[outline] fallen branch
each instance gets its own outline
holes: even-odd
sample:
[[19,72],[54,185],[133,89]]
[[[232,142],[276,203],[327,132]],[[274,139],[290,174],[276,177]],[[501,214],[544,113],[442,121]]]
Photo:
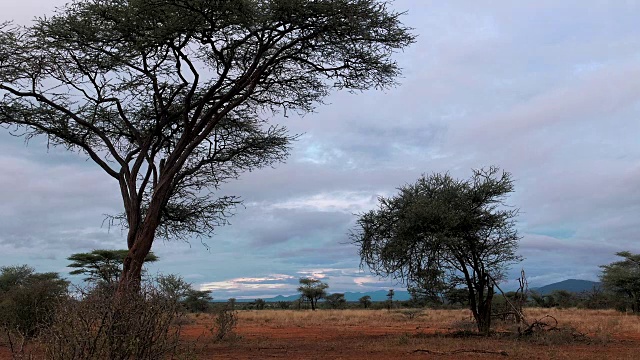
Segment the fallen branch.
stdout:
[[461,349],[445,352],[431,350],[425,349],[417,349],[412,352],[414,353],[421,352],[433,355],[453,355],[463,353],[469,353],[490,354],[495,355],[508,356],[507,352],[503,350],[496,351],[477,349]]
[[[521,335],[529,335],[533,334],[536,330],[541,331],[549,331],[557,329],[558,321],[556,318],[550,315],[547,315],[542,318],[535,321],[530,325],[523,331],[522,330]],[[556,324],[550,324],[544,321],[546,319],[552,319]]]

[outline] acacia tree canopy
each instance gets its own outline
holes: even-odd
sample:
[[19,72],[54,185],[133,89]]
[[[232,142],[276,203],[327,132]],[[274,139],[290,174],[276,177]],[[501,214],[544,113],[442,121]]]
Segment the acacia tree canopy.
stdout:
[[[111,285],[117,283],[122,272],[122,268],[123,262],[128,253],[128,250],[112,250],[99,249],[86,253],[74,253],[66,259],[73,262],[66,267],[75,268],[69,273],[72,275],[86,275],[85,281],[96,282],[101,282],[107,285]],[[158,258],[153,252],[149,252],[144,260],[145,263],[156,262]]]
[[602,272],[600,279],[605,289],[625,298],[626,302],[634,313],[640,312],[640,254],[636,254],[626,251],[616,253],[616,255],[623,258],[623,260],[614,262],[610,264],[601,266]]
[[318,300],[323,298],[327,296],[326,289],[329,287],[327,283],[321,282],[320,280],[311,278],[300,278],[299,282],[301,286],[297,288],[301,295],[301,299],[304,301],[309,301],[313,310],[316,310]]
[[491,301],[493,296],[494,282],[501,280],[507,266],[521,259],[515,252],[519,238],[513,222],[518,210],[506,206],[505,201],[507,195],[513,191],[513,182],[510,174],[493,167],[475,171],[469,180],[454,179],[448,173],[423,176],[415,183],[400,187],[398,195],[387,198],[379,197],[379,208],[359,215],[356,228],[350,234],[351,241],[358,246],[362,264],[368,266],[375,275],[392,276],[406,284],[409,288],[418,286],[435,297],[442,297],[441,291],[463,285],[467,287],[469,304],[481,332],[488,333],[490,325]]
[[122,215],[113,217],[127,227],[128,254],[124,263],[121,286],[129,282],[139,283],[142,264],[156,237],[188,239],[193,234],[207,236],[224,223],[239,198],[215,195],[221,184],[247,171],[285,160],[292,137],[283,127],[266,123],[269,113],[281,111],[310,112],[333,89],[361,90],[393,86],[401,70],[391,56],[411,44],[415,38],[399,19],[402,13],[392,11],[384,0],[87,0],[71,2],[48,18],[39,18],[29,27],[0,24],[0,123],[25,138],[46,135],[49,144],[84,153],[119,184],[124,210]]

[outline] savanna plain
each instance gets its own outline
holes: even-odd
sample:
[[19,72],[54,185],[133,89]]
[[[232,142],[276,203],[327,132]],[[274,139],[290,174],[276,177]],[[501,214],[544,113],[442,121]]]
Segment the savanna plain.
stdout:
[[181,337],[186,354],[191,353],[196,359],[260,359],[271,358],[294,359],[381,359],[429,358],[450,359],[505,358],[528,359],[638,359],[640,355],[640,320],[637,316],[609,310],[558,309],[529,309],[526,313],[528,322],[550,315],[558,321],[554,328],[526,337],[517,337],[517,325],[510,322],[497,322],[494,334],[488,338],[474,335],[474,323],[468,310],[427,310],[330,310],[308,311],[282,310],[247,310],[238,312],[238,325],[233,336],[223,341],[213,341],[207,329],[211,318],[193,315],[191,324],[184,326]]
[[[526,310],[527,321],[531,322],[549,315],[558,320],[551,330],[543,331],[530,336],[518,336],[517,326],[511,322],[497,321],[494,333],[488,337],[474,335],[474,323],[468,310],[321,310],[315,311],[293,310],[237,310],[238,321],[234,332],[219,342],[209,330],[214,319],[206,314],[191,314],[181,326],[179,359],[476,359],[512,358],[517,359],[638,359],[640,352],[640,319],[634,315],[617,312],[613,310],[547,309],[534,308]],[[0,349],[0,359],[12,359],[11,353],[3,345]]]

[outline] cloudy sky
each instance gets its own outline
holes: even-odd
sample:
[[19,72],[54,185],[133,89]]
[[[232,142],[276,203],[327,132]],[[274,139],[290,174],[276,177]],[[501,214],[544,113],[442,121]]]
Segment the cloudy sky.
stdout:
[[[348,244],[347,233],[357,219],[353,214],[374,208],[379,195],[392,195],[398,186],[415,181],[422,173],[449,171],[455,177],[468,178],[472,169],[497,164],[516,178],[516,191],[508,201],[522,210],[517,223],[522,237],[519,252],[526,260],[513,268],[509,277],[515,279],[523,266],[533,287],[570,278],[597,280],[600,265],[614,261],[616,251],[640,252],[637,230],[640,211],[640,26],[640,1],[442,1],[396,0],[394,8],[409,11],[402,20],[419,35],[417,43],[396,57],[404,70],[401,86],[384,92],[336,93],[312,115],[273,120],[302,135],[286,164],[248,174],[224,187],[226,192],[242,196],[246,205],[212,238],[189,243],[156,243],[153,249],[162,260],[149,267],[150,272],[177,273],[196,285],[211,290],[217,299],[294,294],[298,277],[310,275],[328,282],[332,291],[364,291],[402,287],[360,270],[357,249]],[[0,265],[29,263],[39,271],[67,272],[68,254],[100,248],[125,248],[122,231],[103,225],[104,214],[117,213],[121,208],[117,185],[83,156],[47,148],[42,140],[34,139],[26,147],[23,139],[10,137],[4,129],[0,134]],[[32,16],[46,14],[66,1],[2,0],[0,19],[28,23]]]

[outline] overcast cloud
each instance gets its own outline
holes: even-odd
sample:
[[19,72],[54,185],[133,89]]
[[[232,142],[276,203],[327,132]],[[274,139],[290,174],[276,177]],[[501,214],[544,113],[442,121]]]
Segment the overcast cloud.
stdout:
[[[517,227],[523,237],[519,251],[526,259],[512,270],[511,279],[524,267],[532,287],[570,278],[597,280],[600,265],[613,261],[615,252],[625,250],[640,253],[637,231],[640,211],[640,31],[640,1],[397,1],[392,6],[409,12],[402,20],[419,34],[418,43],[396,57],[404,69],[401,86],[384,92],[335,93],[313,115],[273,119],[301,136],[286,164],[246,174],[224,187],[224,192],[241,196],[247,205],[211,239],[201,239],[211,247],[209,251],[196,239],[187,243],[156,243],[154,250],[162,260],[150,266],[150,272],[178,273],[196,285],[212,290],[214,298],[257,297],[294,293],[299,276],[314,276],[328,282],[332,291],[362,291],[402,287],[390,281],[382,281],[359,269],[357,249],[348,244],[347,233],[356,220],[353,214],[374,208],[378,195],[392,195],[397,187],[414,181],[423,173],[448,171],[456,177],[470,177],[472,168],[496,165],[514,174],[516,190],[509,202],[522,210]],[[83,156],[48,148],[41,138],[29,143],[0,131],[0,265],[29,263],[41,271],[69,272],[65,258],[71,253],[99,248],[124,248],[126,239],[119,230],[103,225],[104,215],[120,212],[117,185]],[[12,19],[25,24],[34,16],[47,14],[65,1],[0,0],[3,10],[0,21]]]

